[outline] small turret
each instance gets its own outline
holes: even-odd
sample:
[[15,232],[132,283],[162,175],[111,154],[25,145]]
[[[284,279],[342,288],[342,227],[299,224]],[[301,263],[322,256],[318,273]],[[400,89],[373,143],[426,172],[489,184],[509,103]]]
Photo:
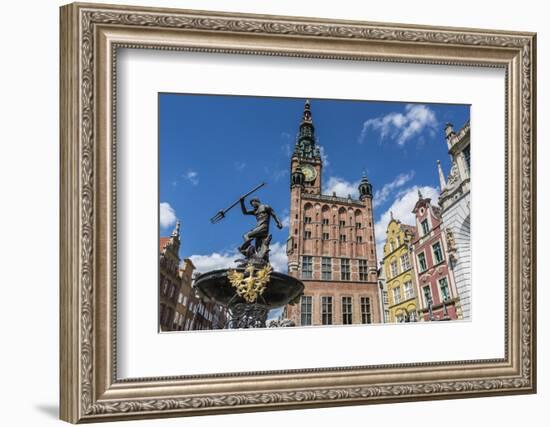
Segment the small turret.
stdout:
[[364,200],[366,198],[372,198],[372,186],[365,175],[363,175],[358,188],[359,190],[359,194],[360,200]]
[[454,130],[454,126],[452,123],[448,122],[445,126],[445,133],[447,140],[455,134]]
[[299,186],[303,187],[304,185],[305,180],[305,176],[303,172],[301,167],[298,165],[295,170],[291,175],[291,188],[295,186]]
[[455,135],[453,124],[448,122],[449,123],[446,123],[444,130],[448,149],[450,150],[452,145],[451,142],[452,139]]

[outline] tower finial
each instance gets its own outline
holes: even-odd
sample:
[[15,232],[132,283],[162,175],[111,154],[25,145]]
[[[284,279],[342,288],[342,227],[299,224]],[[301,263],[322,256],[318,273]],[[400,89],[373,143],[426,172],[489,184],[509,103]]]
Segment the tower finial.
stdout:
[[394,220],[393,211],[390,211],[390,214],[391,220]]
[[308,98],[305,102],[303,116],[303,122],[307,122],[311,123],[312,119],[311,114],[311,108],[310,101]]
[[446,187],[446,183],[442,168],[440,160],[437,160],[438,173],[439,177],[440,185],[440,190],[443,191],[444,191]]
[[174,229],[172,233],[172,237],[177,237],[179,240],[180,234],[180,225],[181,225],[179,220],[177,220],[175,229]]
[[419,199],[423,199],[423,196],[419,187],[418,191],[418,195]]
[[310,159],[321,160],[321,155],[320,151],[316,145],[315,131],[312,116],[310,102],[308,98],[305,102],[302,119],[300,123],[293,156]]

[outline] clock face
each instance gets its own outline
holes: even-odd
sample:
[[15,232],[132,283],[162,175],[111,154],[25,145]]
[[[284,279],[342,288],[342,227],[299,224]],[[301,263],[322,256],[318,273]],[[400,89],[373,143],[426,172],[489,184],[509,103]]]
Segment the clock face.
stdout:
[[310,166],[312,165],[302,165],[302,169],[305,179],[306,182],[311,182],[315,180],[317,173],[314,167]]

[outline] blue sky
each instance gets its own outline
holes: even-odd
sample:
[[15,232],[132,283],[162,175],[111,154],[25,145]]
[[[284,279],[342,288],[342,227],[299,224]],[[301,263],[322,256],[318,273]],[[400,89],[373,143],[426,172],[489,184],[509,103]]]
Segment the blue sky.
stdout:
[[[181,258],[190,257],[199,271],[232,266],[242,234],[254,225],[254,217],[244,217],[237,206],[218,224],[210,224],[210,217],[256,185],[264,181],[268,184],[255,195],[272,206],[282,220],[288,217],[289,195],[289,163],[303,109],[305,99],[174,94],[159,94],[160,236],[169,235],[177,218],[182,222]],[[450,161],[445,142],[443,129],[446,122],[453,122],[456,131],[469,119],[470,109],[467,105],[325,100],[311,98],[311,107],[316,136],[324,157],[323,188],[327,194],[356,195],[358,181],[365,172],[373,186],[376,241],[380,248],[391,209],[397,218],[410,224],[418,189],[436,201],[438,193],[437,159],[441,160],[445,175],[449,173]],[[272,262],[278,270],[286,270],[284,248],[289,228],[273,229]]]

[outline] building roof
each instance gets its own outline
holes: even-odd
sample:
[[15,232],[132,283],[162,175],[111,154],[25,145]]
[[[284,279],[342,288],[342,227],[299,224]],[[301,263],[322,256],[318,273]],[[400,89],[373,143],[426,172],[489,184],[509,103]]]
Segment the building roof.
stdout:
[[343,204],[356,207],[363,208],[365,207],[365,203],[360,200],[347,197],[346,198],[333,195],[302,193],[302,199],[310,201],[323,202],[329,204]]
[[403,224],[402,222],[401,227],[403,230],[404,231],[408,231],[414,234],[416,232],[416,228],[417,227],[405,224]]
[[160,251],[162,252],[167,244],[169,243],[171,238],[169,237],[160,237],[159,241],[160,245]]

